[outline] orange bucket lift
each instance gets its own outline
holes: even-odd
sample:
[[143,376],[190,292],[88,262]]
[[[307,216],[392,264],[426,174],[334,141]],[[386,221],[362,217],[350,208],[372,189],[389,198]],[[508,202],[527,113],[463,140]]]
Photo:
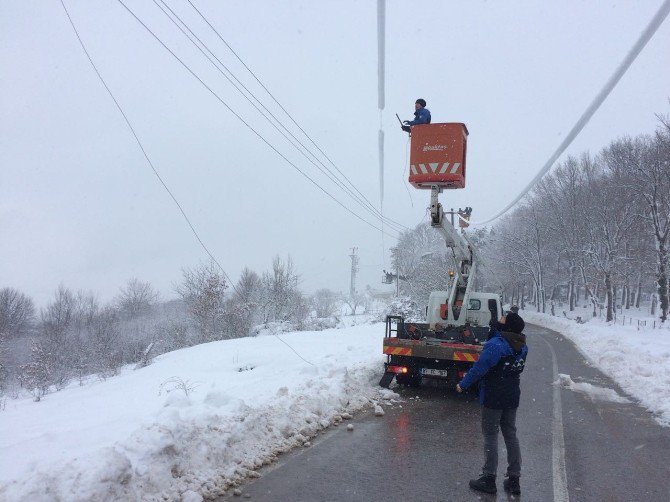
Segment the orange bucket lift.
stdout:
[[466,155],[468,131],[464,123],[439,123],[435,124],[426,124],[413,126],[411,130],[411,141],[409,181],[415,188],[426,189],[436,186],[442,189],[459,189],[465,187],[466,169]]

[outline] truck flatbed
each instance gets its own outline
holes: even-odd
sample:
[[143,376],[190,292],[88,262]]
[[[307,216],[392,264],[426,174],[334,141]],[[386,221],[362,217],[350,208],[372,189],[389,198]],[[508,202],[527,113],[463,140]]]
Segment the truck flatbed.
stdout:
[[392,356],[404,356],[424,358],[457,361],[474,362],[478,360],[483,346],[479,344],[469,344],[454,342],[450,342],[438,339],[429,338],[417,340],[390,337],[383,339],[383,353]]

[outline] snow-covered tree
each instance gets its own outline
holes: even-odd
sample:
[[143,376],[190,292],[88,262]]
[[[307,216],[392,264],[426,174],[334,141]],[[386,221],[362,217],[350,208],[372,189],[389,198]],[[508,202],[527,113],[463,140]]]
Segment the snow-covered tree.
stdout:
[[41,313],[41,328],[42,336],[31,348],[32,353],[47,359],[48,375],[50,382],[58,389],[63,387],[71,377],[72,371],[72,365],[70,360],[71,352],[68,335],[73,327],[76,315],[77,305],[77,300],[72,291],[60,285],[57,290],[53,300]]
[[640,182],[636,187],[637,192],[643,199],[645,204],[644,219],[647,224],[655,242],[655,258],[657,291],[660,309],[660,317],[662,321],[667,320],[669,308],[670,243],[670,121],[661,118],[662,125],[652,140],[648,142],[645,154],[642,160],[636,167],[635,174],[639,176]]
[[136,278],[131,278],[125,286],[121,288],[120,293],[117,299],[117,303],[120,311],[130,319],[134,319],[149,312],[154,304],[158,301],[160,294],[147,282],[141,281]]
[[447,289],[451,280],[450,271],[454,270],[455,264],[445,245],[443,237],[433,228],[426,224],[419,224],[413,229],[404,232],[400,235],[397,245],[391,249],[391,255],[392,265],[396,273],[401,296],[407,296],[418,305],[426,305],[431,291]]
[[277,321],[287,321],[299,324],[303,322],[309,313],[309,303],[299,289],[299,276],[296,271],[290,255],[285,262],[278,256],[274,258],[271,271],[264,273],[261,280],[261,309],[264,322]]
[[32,328],[35,315],[35,310],[33,302],[30,298],[17,290],[13,288],[7,287],[0,289],[0,333],[2,333],[8,338],[15,338],[28,334]]
[[226,329],[230,338],[244,337],[249,336],[252,327],[256,324],[260,322],[261,314],[260,310],[261,296],[261,278],[254,272],[246,267],[242,272],[232,295],[228,300],[226,304]]
[[9,373],[7,367],[7,361],[8,351],[6,345],[6,336],[0,328],[0,397],[4,392],[7,379]]
[[317,318],[326,318],[335,315],[338,311],[338,309],[342,302],[341,295],[326,288],[316,291],[312,296],[311,301]]
[[183,279],[181,283],[175,287],[176,292],[180,295],[186,304],[198,334],[200,343],[226,338],[224,326],[225,302],[225,292],[228,286],[226,279],[215,263],[211,262],[207,264],[202,264],[192,269],[182,269]]
[[101,310],[93,320],[89,329],[89,341],[91,348],[93,364],[97,372],[103,376],[115,375],[123,360],[120,339],[118,312],[110,306]]
[[43,343],[37,340],[31,340],[30,344],[31,356],[30,362],[22,366],[20,370],[21,372],[20,379],[22,386],[26,388],[33,396],[36,401],[40,401],[43,395],[47,393],[53,380],[52,369],[53,358]]

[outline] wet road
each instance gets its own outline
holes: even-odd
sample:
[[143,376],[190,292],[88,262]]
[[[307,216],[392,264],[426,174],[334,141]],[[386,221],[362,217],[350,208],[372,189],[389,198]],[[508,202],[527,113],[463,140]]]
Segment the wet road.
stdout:
[[[556,372],[571,375],[572,379],[622,391],[609,379],[588,364],[571,343],[555,332],[528,325],[529,358],[522,379],[522,400],[517,416],[517,424],[523,459],[521,484],[523,493],[515,498],[504,493],[502,483],[506,465],[503,442],[501,437],[497,496],[480,494],[469,489],[468,480],[478,474],[483,461],[478,402],[475,395],[459,395],[436,382],[414,389],[396,388],[405,401],[387,408],[383,418],[365,414],[353,420],[354,432],[349,432],[341,425],[315,440],[312,447],[286,456],[275,466],[261,472],[262,477],[241,487],[244,494],[257,501],[467,501],[471,500],[584,501],[670,501],[670,429],[659,426],[648,413],[635,404],[594,400],[587,395],[552,385]],[[226,501],[240,498],[229,495],[219,500]]]

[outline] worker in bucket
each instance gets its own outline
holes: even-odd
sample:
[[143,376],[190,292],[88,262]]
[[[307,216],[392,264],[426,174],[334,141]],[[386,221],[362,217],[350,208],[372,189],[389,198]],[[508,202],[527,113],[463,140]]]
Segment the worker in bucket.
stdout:
[[521,457],[519,443],[516,433],[516,414],[520,398],[520,375],[524,368],[528,350],[526,343],[526,337],[522,332],[525,326],[523,319],[516,313],[510,312],[501,318],[494,335],[484,346],[479,358],[456,387],[459,393],[481,380],[479,393],[480,403],[482,407],[482,430],[484,437],[485,461],[480,478],[469,481],[469,485],[472,489],[488,493],[496,493],[496,479],[498,460],[498,431],[501,430],[506,446],[508,462],[507,477],[503,484],[505,491],[514,494],[520,494],[519,478],[521,473]]
[[415,111],[414,113],[415,119],[411,121],[403,120],[402,130],[409,133],[411,130],[411,126],[422,124],[431,124],[431,116],[430,112],[426,107],[426,102],[423,98],[418,98],[415,103]]

